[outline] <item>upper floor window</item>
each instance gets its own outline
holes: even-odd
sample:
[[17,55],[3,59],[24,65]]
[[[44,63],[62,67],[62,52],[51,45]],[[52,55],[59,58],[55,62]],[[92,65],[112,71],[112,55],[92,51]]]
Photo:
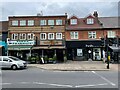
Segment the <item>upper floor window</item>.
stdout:
[[62,33],[56,33],[56,39],[62,39]]
[[87,18],[87,24],[94,24],[94,19],[92,18]]
[[54,25],[54,20],[48,20],[48,25]]
[[96,31],[91,31],[89,32],[88,33],[88,38],[93,39],[97,38],[96,37]]
[[27,36],[28,41],[29,40],[33,40],[34,38],[34,34],[32,33],[28,33]]
[[21,40],[25,40],[26,38],[26,34],[19,34],[19,39]]
[[26,26],[26,20],[20,20],[20,26]]
[[70,32],[70,35],[71,39],[78,39],[78,32]]
[[108,38],[112,38],[116,37],[116,32],[114,31],[107,31]]
[[28,26],[33,26],[34,24],[34,20],[28,20]]
[[18,38],[18,34],[17,35],[16,33],[12,34],[12,38],[11,36],[12,40],[17,40]]
[[46,33],[41,33],[40,36],[41,41],[42,40],[46,40]]
[[62,25],[62,20],[56,20],[56,25]]
[[40,25],[46,25],[46,20],[40,20]]
[[13,20],[12,22],[12,26],[18,26],[18,20]]
[[48,33],[48,38],[49,40],[53,40],[54,38],[54,33]]
[[77,19],[71,19],[70,21],[71,25],[76,25],[77,23]]

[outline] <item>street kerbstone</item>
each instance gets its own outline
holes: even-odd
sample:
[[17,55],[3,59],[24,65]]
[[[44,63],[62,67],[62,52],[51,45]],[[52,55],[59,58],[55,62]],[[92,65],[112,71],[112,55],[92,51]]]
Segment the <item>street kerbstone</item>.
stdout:
[[69,61],[65,63],[48,64],[28,64],[28,67],[36,67],[42,69],[49,70],[53,70],[68,71],[106,71],[113,70],[118,71],[118,66],[117,65],[119,64],[110,64],[110,69],[107,69],[106,65],[107,67],[107,64],[102,62],[103,61]]

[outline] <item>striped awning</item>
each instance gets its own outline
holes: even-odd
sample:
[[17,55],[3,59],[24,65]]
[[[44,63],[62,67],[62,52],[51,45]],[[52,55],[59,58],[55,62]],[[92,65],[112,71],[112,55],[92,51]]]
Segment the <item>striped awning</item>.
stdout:
[[32,46],[30,45],[9,45],[8,48],[8,50],[30,50]]

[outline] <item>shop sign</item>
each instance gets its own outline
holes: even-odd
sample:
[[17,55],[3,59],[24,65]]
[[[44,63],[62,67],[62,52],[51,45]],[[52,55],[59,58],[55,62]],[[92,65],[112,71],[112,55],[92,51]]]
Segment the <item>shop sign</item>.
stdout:
[[77,56],[83,56],[83,54],[82,49],[77,49]]

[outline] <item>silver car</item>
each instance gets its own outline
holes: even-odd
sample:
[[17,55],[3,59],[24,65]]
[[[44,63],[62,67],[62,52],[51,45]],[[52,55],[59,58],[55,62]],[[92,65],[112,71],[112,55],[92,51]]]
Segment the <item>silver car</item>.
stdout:
[[25,68],[27,67],[27,65],[26,61],[20,60],[19,58],[12,56],[0,56],[0,64],[1,68],[12,68],[13,70]]

